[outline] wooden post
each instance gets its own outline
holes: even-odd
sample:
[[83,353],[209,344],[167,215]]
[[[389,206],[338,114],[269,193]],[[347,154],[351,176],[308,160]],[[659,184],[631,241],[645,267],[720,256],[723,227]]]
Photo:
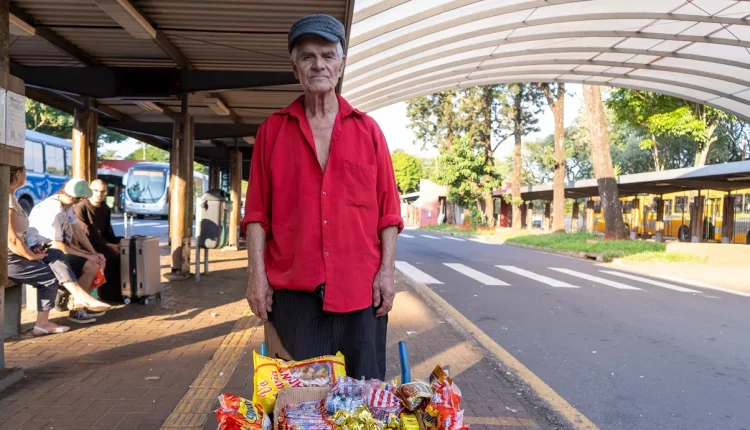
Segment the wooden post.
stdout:
[[699,190],[699,195],[694,198],[694,204],[693,209],[691,215],[691,221],[692,243],[698,243],[703,241],[703,221],[705,205],[705,196],[701,196]]
[[219,166],[215,164],[211,164],[209,167],[209,189],[221,189],[221,170]]
[[542,224],[542,227],[545,231],[550,232],[551,226],[551,203],[548,201],[545,202],[544,212],[544,216]]
[[664,223],[665,207],[665,203],[663,197],[659,197],[657,201],[657,206],[655,231],[655,242],[664,242]]
[[634,198],[631,203],[630,212],[630,239],[635,240],[638,238],[639,230],[641,224],[640,219],[640,201],[638,198]]
[[734,195],[733,197],[730,191],[723,199],[722,224],[722,243],[732,243],[734,238]]
[[579,205],[579,201],[575,200],[572,207],[571,224],[571,232],[575,233],[576,232],[578,231],[579,225],[579,210],[580,212]]
[[594,218],[594,202],[591,198],[586,202],[585,223],[585,230],[590,233],[595,233]]
[[172,149],[170,175],[170,214],[169,218],[171,251],[172,258],[171,273],[167,277],[172,280],[186,279],[190,273],[191,230],[192,224],[192,208],[193,158],[193,120],[187,112],[187,96],[183,94],[183,105],[182,114],[174,116]]
[[242,197],[241,193],[242,179],[242,154],[239,150],[239,139],[235,139],[235,148],[230,154],[230,198],[232,202],[232,209],[229,226],[229,239],[228,243],[230,247],[237,247],[239,243],[239,234],[241,201]]
[[97,158],[98,122],[97,115],[89,109],[84,107],[84,109],[74,111],[74,124],[72,140],[73,140],[72,151],[73,156],[72,169],[73,177],[85,180],[90,182],[97,178]]

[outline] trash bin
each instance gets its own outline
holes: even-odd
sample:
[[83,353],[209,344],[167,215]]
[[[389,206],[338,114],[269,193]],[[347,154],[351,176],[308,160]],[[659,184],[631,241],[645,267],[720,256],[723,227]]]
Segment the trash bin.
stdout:
[[202,196],[200,206],[200,230],[198,238],[198,247],[208,249],[216,249],[226,246],[228,239],[228,223],[232,208],[232,202],[229,200],[226,192],[220,189],[211,189]]

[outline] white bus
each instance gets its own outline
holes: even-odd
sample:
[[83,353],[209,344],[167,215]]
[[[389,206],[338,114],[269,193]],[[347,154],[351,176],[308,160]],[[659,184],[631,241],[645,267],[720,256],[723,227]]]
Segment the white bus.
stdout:
[[[148,215],[160,217],[167,220],[169,213],[169,182],[170,172],[169,163],[143,162],[133,165],[123,179],[123,183],[125,187],[124,198],[124,211],[141,219]],[[198,172],[194,172],[194,199],[199,198],[208,190],[208,177]]]

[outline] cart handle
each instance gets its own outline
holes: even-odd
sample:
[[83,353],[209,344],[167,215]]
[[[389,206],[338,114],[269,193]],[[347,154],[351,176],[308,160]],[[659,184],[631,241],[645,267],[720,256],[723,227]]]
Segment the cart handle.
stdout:
[[402,384],[411,382],[411,378],[409,361],[407,347],[404,341],[399,341],[399,350],[401,369],[402,380]]

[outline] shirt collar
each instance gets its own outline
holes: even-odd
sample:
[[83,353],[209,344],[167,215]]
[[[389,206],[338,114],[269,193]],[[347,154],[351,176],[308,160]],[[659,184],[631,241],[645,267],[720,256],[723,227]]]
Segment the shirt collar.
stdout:
[[[304,94],[295,100],[288,106],[280,111],[280,113],[290,115],[299,118],[305,116],[304,103]],[[339,94],[336,95],[339,103],[339,113],[343,118],[353,114],[360,116],[364,115],[363,111],[353,108],[348,101]]]

